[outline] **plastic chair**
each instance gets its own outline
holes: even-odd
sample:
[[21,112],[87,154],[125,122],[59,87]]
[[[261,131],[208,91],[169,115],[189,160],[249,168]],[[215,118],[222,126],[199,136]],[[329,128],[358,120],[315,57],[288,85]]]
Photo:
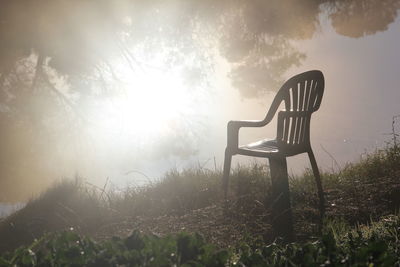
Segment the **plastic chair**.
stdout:
[[[324,88],[324,77],[321,71],[313,70],[296,75],[286,81],[276,95],[266,116],[262,121],[229,121],[227,128],[228,138],[225,153],[223,176],[223,186],[226,200],[228,190],[229,176],[231,165],[231,160],[233,155],[244,155],[258,157],[269,158],[271,170],[271,176],[276,176],[279,170],[271,164],[273,159],[279,159],[282,164],[287,177],[286,157],[297,155],[303,153],[307,153],[309,157],[316,182],[319,199],[320,213],[321,219],[324,215],[324,197],[320,175],[313,151],[310,142],[310,123],[312,113],[318,110],[323,96]],[[274,140],[265,139],[257,142],[242,146],[238,146],[239,129],[242,127],[262,127],[271,122],[282,102],[284,102],[285,109],[278,112],[277,134]],[[287,183],[287,190],[289,190]]]

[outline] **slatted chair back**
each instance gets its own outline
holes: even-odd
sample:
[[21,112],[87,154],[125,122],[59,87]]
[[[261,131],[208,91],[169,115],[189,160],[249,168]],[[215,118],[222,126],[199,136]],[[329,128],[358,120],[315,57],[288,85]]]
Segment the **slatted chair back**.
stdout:
[[[321,179],[316,160],[310,144],[310,122],[312,113],[319,109],[323,95],[324,89],[324,77],[321,71],[315,70],[302,73],[291,78],[283,84],[273,101],[264,119],[259,121],[229,121],[227,128],[227,146],[225,150],[225,154],[223,176],[223,186],[226,200],[227,198],[232,155],[242,155],[268,158],[270,163],[271,184],[272,190],[275,195],[272,215],[275,216],[273,220],[273,228],[279,232],[286,233],[288,237],[292,231],[289,190],[286,157],[304,153],[308,154],[313,172],[316,180],[317,190],[319,198],[320,220],[320,229],[322,229],[322,225],[325,209],[325,202]],[[263,127],[270,123],[283,103],[285,109],[278,112],[278,117],[277,136],[275,140],[265,139],[243,146],[238,145],[240,127]],[[284,212],[286,216],[281,216]],[[286,228],[290,230],[285,231]]]
[[284,103],[285,109],[278,113],[277,138],[276,138],[278,145],[284,153],[288,156],[306,152],[310,149],[310,126],[311,114],[319,109],[324,91],[324,78],[322,72],[315,70],[295,76],[288,80],[281,88],[276,97],[281,99]]

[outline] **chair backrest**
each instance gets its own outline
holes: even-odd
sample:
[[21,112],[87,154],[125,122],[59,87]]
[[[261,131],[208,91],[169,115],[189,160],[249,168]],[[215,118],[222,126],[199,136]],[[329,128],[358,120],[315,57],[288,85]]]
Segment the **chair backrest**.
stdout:
[[278,115],[277,140],[278,144],[282,151],[289,155],[292,155],[308,151],[310,148],[310,126],[311,114],[319,109],[324,90],[324,77],[321,71],[313,70],[296,75],[287,81],[281,88],[276,96],[279,103],[284,102],[285,110],[280,111]]

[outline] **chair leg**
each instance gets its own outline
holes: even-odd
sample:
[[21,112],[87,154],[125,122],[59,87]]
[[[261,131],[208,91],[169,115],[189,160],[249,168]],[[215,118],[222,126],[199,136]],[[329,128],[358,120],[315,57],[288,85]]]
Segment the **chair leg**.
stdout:
[[325,202],[323,189],[321,179],[320,173],[316,162],[314,154],[312,150],[311,149],[308,153],[308,154],[313,172],[314,176],[316,180],[317,189],[319,198],[319,205],[320,213],[321,227],[322,225],[322,221],[324,217],[325,213]]
[[229,183],[229,177],[231,165],[232,154],[226,149],[225,152],[224,165],[223,174],[223,178],[222,185],[224,192],[225,200],[227,200],[228,187]]
[[285,157],[281,158],[269,158],[270,167],[271,183],[271,189],[272,205],[271,203],[272,226],[274,237],[282,237],[286,242],[290,242],[294,240],[293,223],[292,213],[290,199],[289,181],[288,177],[287,166],[287,162]]

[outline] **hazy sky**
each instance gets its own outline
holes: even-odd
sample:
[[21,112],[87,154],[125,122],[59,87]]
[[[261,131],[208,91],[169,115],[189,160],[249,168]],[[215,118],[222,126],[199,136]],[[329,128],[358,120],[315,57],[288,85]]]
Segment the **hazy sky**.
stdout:
[[[167,170],[200,167],[213,170],[222,168],[226,137],[226,125],[229,120],[263,119],[275,94],[283,82],[295,74],[313,69],[320,69],[325,75],[325,91],[320,110],[313,115],[311,126],[311,141],[320,168],[324,170],[338,169],[347,163],[359,160],[363,152],[381,148],[390,138],[392,116],[400,114],[400,54],[400,21],[397,16],[400,0],[304,1],[165,1],[118,0],[119,5],[105,2],[97,7],[95,0],[82,5],[80,1],[57,1],[41,0],[42,6],[29,1],[5,1],[0,12],[0,37],[7,41],[0,44],[0,124],[2,128],[0,162],[0,202],[20,200],[34,194],[54,180],[78,174],[92,183],[103,185],[108,177],[116,187],[142,184],[161,177]],[[275,136],[276,120],[263,129],[241,129],[240,144]],[[289,172],[299,174],[310,165],[305,156],[296,156],[289,159]],[[232,164],[255,162],[254,158],[235,156]],[[41,79],[35,79],[40,64]],[[400,118],[395,128],[400,132]]]
[[[306,54],[306,58],[301,66],[291,69],[288,76],[311,69],[319,69],[325,74],[326,88],[320,110],[313,115],[311,130],[312,145],[315,151],[320,167],[325,170],[338,167],[327,153],[332,155],[342,168],[346,162],[351,162],[359,160],[362,153],[383,147],[392,137],[384,134],[391,132],[392,116],[400,114],[400,55],[399,51],[400,43],[400,22],[399,18],[389,26],[387,31],[360,38],[352,38],[337,34],[328,19],[322,18],[321,29],[309,40],[304,40],[295,42],[296,47]],[[228,109],[221,120],[238,119],[262,119],[273,97],[263,99],[251,100],[240,99],[237,94],[230,99],[231,103],[227,103]],[[289,167],[293,173],[300,173],[304,168],[309,166],[306,157],[301,157],[297,160],[293,158],[289,161]],[[243,143],[265,136],[262,132],[253,135],[253,130],[245,130],[243,134]],[[266,130],[273,138],[275,127],[273,121]],[[221,144],[216,153],[221,159],[223,152]],[[220,139],[224,138],[225,132],[221,129]],[[400,131],[400,120],[396,124],[396,129]],[[242,161],[246,157],[235,157]]]
[[[346,163],[359,160],[362,154],[385,146],[385,142],[390,140],[391,136],[384,135],[391,132],[392,116],[400,114],[400,55],[398,50],[400,46],[400,21],[397,17],[395,22],[389,25],[388,30],[360,38],[352,38],[337,34],[327,18],[322,18],[321,28],[314,35],[312,39],[295,41],[293,45],[306,54],[306,58],[301,66],[290,69],[286,77],[312,69],[319,69],[325,74],[326,90],[320,110],[314,114],[311,127],[312,143],[320,168],[328,170],[344,167]],[[173,158],[152,164],[138,162],[132,169],[140,170],[152,177],[158,177],[165,171],[174,167],[202,166],[214,170],[214,156],[218,168],[222,167],[224,150],[226,143],[226,125],[229,120],[252,119],[262,119],[266,113],[275,93],[254,99],[243,98],[238,91],[230,86],[230,81],[227,77],[228,63],[220,62],[213,87],[212,98],[208,100],[209,110],[204,114],[207,118],[207,130],[201,129],[201,136],[198,146],[198,154],[185,161],[179,158]],[[241,144],[267,137],[275,137],[276,126],[274,121],[263,129],[241,129]],[[300,155],[289,159],[289,170],[297,175],[310,166],[307,157]],[[256,159],[243,156],[234,156],[234,163],[252,162]],[[134,181],[135,178],[144,178],[139,174],[132,173],[129,177],[119,176],[124,182]],[[400,131],[400,119],[396,126]]]

